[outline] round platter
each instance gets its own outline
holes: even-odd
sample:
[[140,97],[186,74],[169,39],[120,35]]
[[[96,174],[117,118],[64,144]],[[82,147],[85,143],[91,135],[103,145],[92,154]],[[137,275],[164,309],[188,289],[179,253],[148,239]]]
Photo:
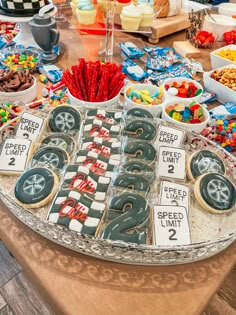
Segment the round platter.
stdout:
[[[236,238],[235,224],[236,214],[235,209],[228,214],[220,215],[211,214],[206,211],[199,211],[201,219],[197,220],[196,216],[191,217],[191,221],[194,226],[192,238],[192,244],[188,245],[168,246],[146,245],[140,245],[116,241],[107,240],[72,231],[60,225],[55,224],[41,218],[39,213],[32,212],[24,208],[17,204],[12,196],[9,192],[12,184],[5,181],[5,188],[3,185],[3,180],[0,180],[1,187],[0,196],[2,200],[13,214],[21,221],[33,230],[49,240],[74,251],[101,259],[121,263],[143,265],[169,265],[189,263],[210,257],[220,252],[230,245]],[[188,131],[192,138],[208,145],[225,155],[230,162],[231,165],[235,168],[236,161],[235,157],[227,153],[209,140],[203,137]],[[193,234],[200,233],[200,237]]]

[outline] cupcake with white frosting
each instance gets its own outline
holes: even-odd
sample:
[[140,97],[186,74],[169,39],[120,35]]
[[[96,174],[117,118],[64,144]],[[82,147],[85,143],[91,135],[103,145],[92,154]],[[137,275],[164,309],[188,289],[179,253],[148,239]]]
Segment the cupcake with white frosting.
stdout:
[[79,23],[86,25],[90,25],[95,23],[96,15],[96,10],[93,4],[90,0],[79,0],[79,2],[76,11],[77,18]]
[[141,20],[141,13],[139,9],[132,3],[130,5],[126,6],[122,9],[122,11],[121,16],[120,14],[122,28],[125,30],[132,31],[137,31],[139,28]]
[[143,4],[140,4],[136,7],[140,10],[141,14],[141,18],[140,27],[151,27],[153,22],[154,16],[154,12],[153,8],[149,5],[145,3],[141,3]]

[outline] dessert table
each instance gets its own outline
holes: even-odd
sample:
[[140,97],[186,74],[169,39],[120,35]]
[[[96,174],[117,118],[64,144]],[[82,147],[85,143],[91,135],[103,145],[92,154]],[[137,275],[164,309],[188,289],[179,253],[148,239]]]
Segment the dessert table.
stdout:
[[[165,266],[156,267],[127,265],[100,260],[77,253],[53,243],[39,235],[26,226],[13,216],[1,201],[0,206],[0,238],[9,250],[17,259],[32,282],[38,289],[51,309],[53,314],[74,315],[80,314],[87,315],[107,314],[138,315],[162,314],[171,315],[196,315],[201,313],[234,266],[236,261],[236,243],[232,244],[224,251],[210,258],[197,262],[185,265]],[[61,35],[60,41],[64,44],[61,49],[66,51],[58,61],[58,66],[64,69],[75,62],[72,57],[78,58],[78,52],[83,56],[93,56],[95,51],[99,52],[99,42],[91,41],[90,36],[79,36],[76,30],[67,27],[59,24]],[[171,46],[174,40],[184,40],[184,33],[180,32],[160,40],[159,46]],[[199,61],[203,62],[205,70],[210,70],[209,50],[203,50]],[[38,98],[42,98],[41,91],[43,84],[38,83]],[[74,41],[76,37],[80,46]],[[70,44],[73,38],[73,45]]]

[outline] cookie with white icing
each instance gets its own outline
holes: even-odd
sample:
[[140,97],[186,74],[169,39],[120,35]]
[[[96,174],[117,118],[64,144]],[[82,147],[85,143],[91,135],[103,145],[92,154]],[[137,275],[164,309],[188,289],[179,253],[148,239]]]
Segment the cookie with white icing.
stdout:
[[54,223],[64,226],[71,230],[84,234],[95,235],[97,228],[102,216],[103,212],[105,209],[105,204],[97,202],[93,200],[84,194],[74,190],[67,189],[63,189],[56,195],[48,213],[47,220]]
[[221,157],[216,153],[210,150],[205,149],[200,151],[195,152],[188,158],[187,163],[187,174],[190,180],[194,180],[198,177],[206,173],[216,172],[217,173],[224,175],[226,170],[224,163]]
[[120,141],[110,142],[102,139],[102,138],[91,137],[87,137],[83,139],[83,142],[81,148],[83,150],[92,151],[96,153],[100,154],[108,158],[119,160],[120,160],[121,154],[121,143]]
[[228,212],[232,210],[232,209],[236,209],[236,192],[235,187],[231,181],[223,175],[216,173],[207,173],[209,174],[204,174],[198,177],[194,185],[194,191],[195,197],[198,202],[202,208],[213,213],[219,214],[223,214]]
[[8,138],[2,143],[0,155],[0,174],[9,175],[20,175],[26,168],[29,160],[30,160],[33,150],[33,145],[31,140],[18,138]]
[[89,109],[86,114],[86,118],[89,119],[98,119],[103,121],[112,125],[117,124],[119,124],[121,121],[122,115],[122,111],[112,111],[100,109]]
[[80,129],[82,119],[79,111],[73,107],[68,105],[61,105],[55,108],[49,113],[48,124],[49,129],[53,132],[64,132],[62,133],[78,132]]
[[21,175],[17,182],[15,186],[14,193],[18,203],[19,203],[26,208],[30,208],[34,209],[42,207],[50,202],[53,198],[58,188],[59,181],[55,173],[46,168],[38,167],[30,169]]
[[135,117],[146,118],[152,119],[154,118],[152,114],[148,111],[144,109],[139,108],[137,107],[138,108],[133,108],[128,111],[126,115],[129,116]]
[[111,159],[103,156],[103,155],[96,153],[92,151],[80,150],[79,152],[78,150],[75,160],[75,164],[79,164],[84,166],[94,173],[107,177],[112,177],[114,169],[119,166],[120,162],[119,160]]
[[72,189],[88,194],[96,200],[103,201],[105,200],[110,182],[110,177],[101,176],[92,172],[87,168],[83,166],[79,165],[69,165],[66,169],[63,180],[63,186]]
[[44,146],[51,146],[63,149],[70,155],[73,153],[75,146],[75,142],[73,139],[73,138],[66,134],[59,133],[55,133],[47,136],[42,140],[41,145]]
[[151,192],[150,191],[150,183],[144,176],[137,174],[131,174],[125,173],[127,174],[118,174],[118,175],[114,180],[113,185],[117,187],[121,187],[127,189],[139,191],[147,193]]
[[84,126],[83,130],[84,136],[103,138],[105,140],[110,141],[111,138],[115,138],[115,139],[120,135],[121,127],[120,125],[112,125],[101,120],[95,119],[86,119],[84,122]]

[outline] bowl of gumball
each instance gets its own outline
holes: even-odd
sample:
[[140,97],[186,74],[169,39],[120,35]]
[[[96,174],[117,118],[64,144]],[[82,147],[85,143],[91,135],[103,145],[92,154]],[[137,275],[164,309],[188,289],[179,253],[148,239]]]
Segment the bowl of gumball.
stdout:
[[10,102],[21,101],[25,103],[28,103],[32,101],[36,98],[36,79],[30,74],[29,70],[18,71],[14,71],[9,69],[0,69],[0,98],[1,102]]
[[178,102],[172,101],[168,101],[164,106],[162,114],[162,119],[169,122],[180,126],[188,129],[197,133],[201,133],[201,131],[205,129],[210,119],[209,111],[203,106],[195,101],[192,101],[188,103],[184,103],[177,101]]
[[162,110],[162,104],[164,103],[165,99],[164,91],[163,87],[158,87],[154,85],[150,84],[131,84],[126,87],[126,88],[124,92],[124,109],[127,110],[137,108],[149,111],[154,117],[160,117]]
[[101,63],[100,61],[92,62],[86,62],[85,59],[81,58],[78,65],[71,66],[71,71],[67,70],[63,73],[62,82],[68,87],[68,94],[71,105],[73,105],[85,108],[96,107],[107,107],[112,108],[118,105],[120,96],[120,92],[124,85],[125,75],[121,72],[121,68],[114,63]]
[[199,101],[201,97],[203,92],[203,88],[200,83],[194,80],[182,77],[177,77],[179,78],[169,78],[164,81],[163,85],[167,100],[174,100],[184,102]]

